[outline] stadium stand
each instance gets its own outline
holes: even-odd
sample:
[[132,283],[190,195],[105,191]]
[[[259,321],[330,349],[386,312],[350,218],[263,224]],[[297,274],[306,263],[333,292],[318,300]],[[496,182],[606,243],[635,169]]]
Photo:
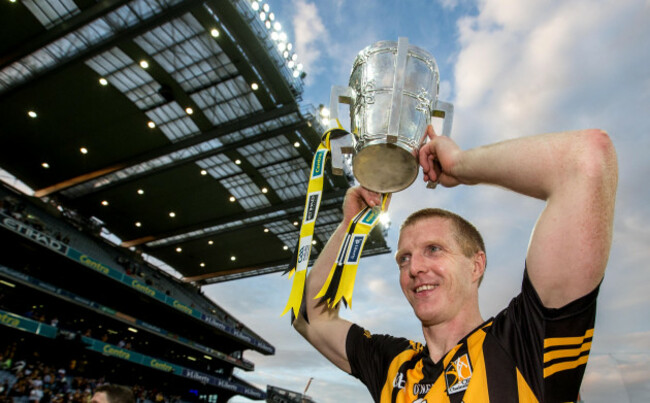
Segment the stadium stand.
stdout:
[[[59,218],[51,216],[34,200],[29,200],[3,186],[0,190],[2,205],[0,212],[1,240],[7,251],[0,259],[0,321],[4,327],[0,337],[5,344],[14,346],[12,357],[18,351],[21,360],[49,359],[39,364],[64,366],[76,361],[76,373],[89,379],[113,376],[111,382],[131,383],[131,379],[117,374],[117,367],[133,374],[135,366],[140,365],[172,376],[161,383],[162,373],[147,377],[146,384],[152,388],[166,384],[165,391],[188,401],[199,397],[190,393],[202,389],[202,394],[221,396],[236,393],[255,399],[262,399],[265,393],[232,375],[234,367],[253,371],[254,364],[242,358],[242,351],[250,347],[264,354],[273,354],[274,348],[214,303],[207,312],[198,307],[209,307],[209,301],[195,290],[191,293],[186,284],[174,284],[160,273],[155,284],[146,282],[146,278],[154,275],[153,269],[140,266],[142,275],[130,273],[114,259],[109,264],[73,247],[85,247],[93,240],[83,233],[66,227]],[[157,289],[154,285],[166,285],[174,291],[172,296]],[[173,377],[185,378],[185,390],[173,385],[184,385]],[[106,246],[97,245],[92,251],[109,250]],[[204,387],[190,386],[193,379]],[[122,255],[122,263],[129,263],[128,258]],[[104,253],[105,259],[113,255]]]
[[[0,352],[6,365],[0,373],[0,398],[16,401],[86,401],[95,386],[107,382],[132,386],[141,401],[225,402],[235,395],[255,400],[269,399],[269,389],[249,384],[244,378],[256,365],[244,357],[246,350],[272,356],[276,349],[254,330],[255,324],[244,324],[202,291],[209,284],[285,271],[297,243],[312,159],[324,130],[320,108],[300,104],[306,73],[270,5],[256,0],[34,0],[0,3],[0,179],[0,291]],[[315,259],[341,217],[340,204],[353,179],[350,172],[335,177],[327,170],[310,259]],[[388,252],[385,228],[375,227],[366,242],[363,257]]]

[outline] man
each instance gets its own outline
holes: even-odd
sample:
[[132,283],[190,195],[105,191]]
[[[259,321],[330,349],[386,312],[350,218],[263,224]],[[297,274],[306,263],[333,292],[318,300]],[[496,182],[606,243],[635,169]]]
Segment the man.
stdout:
[[401,288],[421,323],[426,346],[401,338],[373,335],[338,316],[338,309],[330,309],[313,299],[326,279],[349,221],[363,206],[380,204],[379,195],[361,188],[349,190],[343,205],[344,220],[321,253],[307,279],[306,303],[309,323],[299,317],[293,325],[310,343],[338,367],[363,381],[376,402],[561,402],[576,401],[590,348],[595,314],[595,301],[607,262],[611,243],[617,174],[616,154],[608,135],[600,130],[587,130],[526,137],[463,151],[450,138],[438,136],[428,127],[429,142],[420,149],[419,158],[425,181],[434,181],[445,187],[491,183],[547,202],[533,231],[525,260],[522,292],[498,315],[486,321],[481,316],[478,305],[478,288],[486,266],[486,255],[482,239],[473,226],[454,214],[432,208],[413,214],[402,226],[396,255]]
[[134,395],[131,389],[124,386],[112,384],[105,384],[96,388],[91,403],[135,403]]

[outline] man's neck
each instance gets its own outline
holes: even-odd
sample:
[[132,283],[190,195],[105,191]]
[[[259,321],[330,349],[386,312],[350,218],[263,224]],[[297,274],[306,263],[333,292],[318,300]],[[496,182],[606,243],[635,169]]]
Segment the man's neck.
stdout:
[[484,322],[478,309],[469,316],[459,315],[452,320],[437,324],[428,326],[423,324],[423,332],[429,351],[431,359],[436,363],[440,361],[445,355],[448,352],[456,346],[458,342]]

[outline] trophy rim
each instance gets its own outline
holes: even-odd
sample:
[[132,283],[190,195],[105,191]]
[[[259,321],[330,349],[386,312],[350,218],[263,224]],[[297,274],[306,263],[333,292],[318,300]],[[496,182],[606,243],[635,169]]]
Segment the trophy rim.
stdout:
[[[366,62],[367,58],[371,55],[383,50],[389,50],[397,52],[398,41],[382,40],[367,46],[358,52],[353,63],[351,71],[354,71],[357,66]],[[439,76],[439,71],[437,62],[434,56],[430,52],[423,48],[409,43],[408,48],[408,53],[412,56],[416,57],[424,61],[431,66],[433,71]]]

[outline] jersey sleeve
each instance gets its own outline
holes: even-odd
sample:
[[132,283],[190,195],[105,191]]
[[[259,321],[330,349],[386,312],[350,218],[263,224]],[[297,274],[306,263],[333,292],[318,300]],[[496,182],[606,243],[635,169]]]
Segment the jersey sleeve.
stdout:
[[398,338],[386,335],[374,335],[354,323],[348,333],[346,341],[346,351],[351,370],[351,374],[363,382],[370,392],[375,402],[379,401],[384,383],[386,382],[386,375],[391,362],[394,357],[409,347],[410,343],[408,339]]
[[495,317],[491,329],[502,348],[509,353],[522,377],[542,402],[563,402],[576,401],[590,350],[594,327],[596,311],[596,302],[599,286],[588,294],[560,308],[555,309],[544,307],[525,270],[521,294],[514,298],[506,309]]

